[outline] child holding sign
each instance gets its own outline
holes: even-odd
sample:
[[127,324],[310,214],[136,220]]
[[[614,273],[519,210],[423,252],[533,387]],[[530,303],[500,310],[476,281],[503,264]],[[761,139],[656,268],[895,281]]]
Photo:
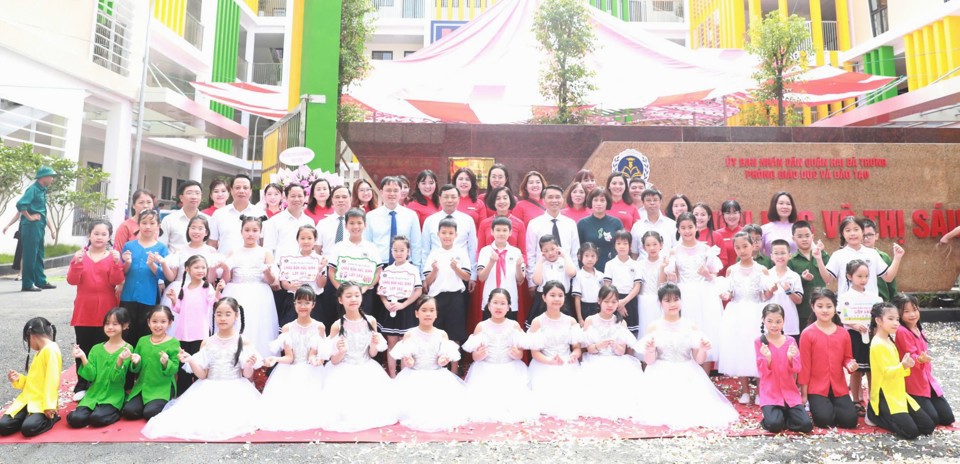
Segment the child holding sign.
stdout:
[[840,317],[850,336],[853,355],[859,367],[857,371],[851,372],[849,386],[852,398],[859,415],[864,415],[866,409],[862,403],[862,373],[866,372],[869,386],[870,378],[870,338],[868,328],[871,318],[871,310],[874,304],[882,302],[879,295],[866,292],[866,287],[870,278],[869,265],[864,261],[857,258],[847,263],[846,273],[849,289],[839,295],[838,302]]
[[385,310],[384,314],[378,315],[378,321],[388,343],[387,360],[387,371],[391,378],[397,377],[396,361],[389,353],[403,335],[410,329],[417,326],[418,322],[413,310],[408,308],[422,295],[422,283],[419,269],[408,261],[412,244],[409,239],[402,235],[396,235],[391,242],[391,253],[395,262],[381,272],[378,289],[378,294]]
[[363,233],[366,226],[366,217],[364,212],[356,207],[346,211],[345,218],[346,230],[349,236],[347,239],[335,244],[330,251],[328,259],[328,274],[335,288],[339,289],[341,285],[347,282],[358,283],[362,296],[361,310],[366,314],[370,314],[373,306],[373,294],[372,289],[377,283],[380,276],[381,266],[377,247],[371,242],[363,240]]
[[[306,285],[312,289],[315,295],[322,294],[327,281],[327,262],[325,258],[317,254],[314,249],[318,234],[316,228],[311,225],[301,225],[297,231],[297,240],[299,252],[292,256],[278,256],[279,272],[279,279],[281,286],[286,292],[284,296],[283,308],[279,323],[281,327],[299,318],[295,307],[294,295],[301,286]],[[319,319],[321,313],[320,300],[315,298],[310,314],[312,319]]]

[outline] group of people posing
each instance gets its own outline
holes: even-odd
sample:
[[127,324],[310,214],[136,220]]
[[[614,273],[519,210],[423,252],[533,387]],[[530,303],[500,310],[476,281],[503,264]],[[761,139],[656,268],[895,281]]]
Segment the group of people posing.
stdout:
[[[662,194],[640,179],[612,173],[601,188],[590,171],[581,171],[566,189],[550,183],[537,171],[526,173],[514,195],[506,166],[494,165],[487,174],[489,187],[481,194],[474,172],[460,168],[444,186],[432,171],[422,171],[411,186],[403,176],[384,177],[376,190],[364,179],[349,188],[321,179],[310,185],[266,186],[260,206],[251,203],[252,181],[244,175],[211,184],[211,206],[201,212],[202,186],[188,181],[178,190],[181,208],[160,219],[150,192],[134,192],[134,215],[116,229],[106,221],[91,224],[88,244],[71,262],[67,281],[79,289],[72,321],[77,338],[77,409],[66,417],[70,427],[105,426],[120,419],[147,420],[144,436],[218,440],[258,430],[324,430],[350,432],[398,423],[416,430],[446,430],[471,422],[521,422],[547,415],[565,419],[600,417],[675,428],[727,426],[739,415],[709,379],[712,372],[741,379],[739,402],[760,404],[766,430],[807,432],[817,427],[856,427],[858,416],[909,439],[954,419],[934,376],[916,300],[896,293],[895,279],[905,250],[894,244],[892,257],[874,248],[877,226],[868,220],[848,216],[840,224],[841,248],[829,255],[786,191],[773,195],[765,225],[743,224],[740,204],[725,200],[716,219],[710,207],[677,194],[661,211]],[[40,434],[55,423],[60,360],[53,326],[37,317],[24,328],[24,340],[38,353],[27,374],[10,373],[10,380],[23,392],[0,420],[0,434]],[[596,396],[581,402],[571,392],[603,391],[619,385],[637,394]],[[262,395],[249,380],[257,369],[270,370]],[[863,371],[870,382],[868,404],[861,397]],[[461,381],[460,359],[465,352],[472,361]]]

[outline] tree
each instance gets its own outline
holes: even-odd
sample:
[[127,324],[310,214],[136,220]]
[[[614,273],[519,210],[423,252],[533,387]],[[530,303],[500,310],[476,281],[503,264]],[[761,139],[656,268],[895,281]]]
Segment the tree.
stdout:
[[0,139],[0,217],[4,214],[8,205],[22,194],[25,187],[25,179],[35,173],[40,157],[35,153],[30,145],[25,144],[15,147],[3,145]]
[[804,20],[798,16],[792,15],[784,19],[777,10],[768,14],[760,23],[752,26],[745,49],[759,59],[758,69],[753,75],[759,84],[753,93],[757,103],[764,103],[775,100],[777,104],[776,113],[778,127],[786,124],[785,100],[784,96],[786,86],[797,81],[798,71],[805,70],[807,66],[805,55],[805,44],[809,43],[810,38],[809,29]]
[[365,76],[371,66],[365,51],[365,44],[375,30],[373,14],[377,11],[371,0],[342,0],[340,42],[339,78],[337,95],[338,107],[338,121],[345,121],[362,120],[363,114],[358,106],[350,104],[344,104],[341,100],[343,89],[349,86],[352,82]]
[[70,159],[45,157],[41,163],[51,166],[57,173],[56,180],[47,191],[47,219],[56,234],[55,244],[59,242],[61,235],[61,229],[75,211],[93,212],[113,208],[114,200],[107,197],[98,187],[109,179],[109,174],[101,170],[79,165]]
[[550,122],[562,124],[573,124],[582,122],[585,116],[582,110],[587,92],[596,89],[591,80],[595,73],[589,70],[585,63],[585,58],[594,48],[595,37],[587,8],[582,0],[543,0],[536,14],[533,29],[535,36],[541,47],[549,56],[547,67],[541,71],[540,82],[540,92],[546,98],[556,102],[557,112]]

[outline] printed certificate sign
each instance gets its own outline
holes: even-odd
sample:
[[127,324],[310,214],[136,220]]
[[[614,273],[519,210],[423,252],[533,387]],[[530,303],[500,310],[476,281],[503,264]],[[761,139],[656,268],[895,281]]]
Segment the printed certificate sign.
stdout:
[[383,296],[392,301],[396,301],[408,298],[413,293],[416,282],[415,275],[411,272],[396,270],[386,270],[381,273],[379,281],[378,295]]
[[315,282],[321,271],[321,259],[317,256],[284,256],[279,258],[279,279],[288,282]]
[[379,264],[367,258],[356,258],[344,256],[340,256],[337,261],[336,276],[336,280],[341,283],[352,282],[364,286],[372,286],[378,265]]

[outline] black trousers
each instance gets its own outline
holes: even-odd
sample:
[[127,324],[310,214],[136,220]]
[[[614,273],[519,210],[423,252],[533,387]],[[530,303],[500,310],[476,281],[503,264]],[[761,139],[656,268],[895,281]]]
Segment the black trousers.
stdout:
[[160,399],[150,401],[144,405],[142,395],[138,394],[125,403],[121,411],[124,418],[128,420],[132,420],[149,419],[157,415],[161,412],[168,402]]
[[951,407],[943,396],[937,396],[936,392],[931,389],[930,398],[917,396],[913,396],[924,412],[938,425],[949,426],[955,422],[954,414]]
[[42,413],[28,413],[25,406],[16,415],[12,416],[4,413],[0,419],[0,436],[8,436],[20,431],[24,437],[31,437],[39,435],[51,429],[56,422],[59,421],[59,415],[55,415],[53,419],[49,419]]
[[127,310],[131,320],[129,327],[123,334],[123,338],[126,342],[135,347],[140,338],[150,334],[148,326],[148,319],[147,315],[149,311],[153,309],[156,305],[150,305],[129,301],[121,301],[119,305]]
[[[97,344],[107,341],[107,338],[103,331],[103,327],[97,327],[77,326],[74,327],[77,344],[83,352],[89,354],[91,349]],[[77,375],[77,384],[74,389],[75,392],[84,391],[88,389],[90,384],[87,380]],[[81,359],[75,358],[75,365],[78,369],[81,365]]]
[[835,427],[851,429],[856,428],[858,421],[858,414],[849,395],[842,395],[838,397],[834,395],[831,388],[828,392],[828,396],[808,394],[809,407],[813,422],[817,427],[824,428]]
[[881,389],[878,403],[879,415],[873,413],[872,405],[868,405],[867,412],[867,417],[875,424],[879,427],[895,433],[898,437],[910,440],[916,439],[920,435],[928,435],[932,433],[937,425],[934,422],[922,409],[916,411],[908,404],[908,412],[902,413],[891,414],[882,390]]
[[792,407],[767,405],[761,407],[763,418],[760,425],[766,430],[773,433],[778,433],[784,430],[790,430],[795,432],[808,433],[812,431],[813,424],[809,416],[801,404]]
[[19,230],[15,234],[15,239],[17,240],[17,244],[15,250],[14,259],[11,268],[20,272],[22,264],[23,248],[23,243],[20,237]]
[[82,428],[88,426],[95,427],[103,427],[117,422],[121,416],[120,410],[109,404],[99,404],[93,409],[83,406],[79,406],[72,412],[67,415],[67,424],[72,428]]
[[[176,373],[176,396],[182,395],[198,378],[193,374],[187,373],[185,370],[181,369]],[[195,341],[181,341],[180,343],[181,349],[191,355],[195,355],[199,350],[203,340],[199,340]]]

